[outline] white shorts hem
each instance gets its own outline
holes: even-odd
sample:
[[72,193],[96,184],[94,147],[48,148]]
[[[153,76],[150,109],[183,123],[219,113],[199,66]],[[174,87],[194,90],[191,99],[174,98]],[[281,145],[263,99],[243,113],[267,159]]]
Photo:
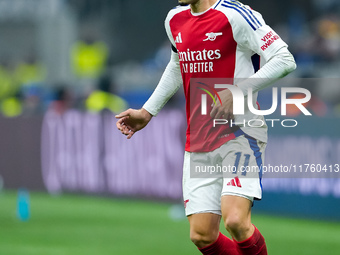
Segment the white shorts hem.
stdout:
[[223,196],[236,196],[245,198],[251,201],[252,202],[254,201],[254,197],[245,195],[243,194],[228,192],[224,192],[221,194],[221,198]]
[[222,215],[221,211],[219,210],[204,210],[202,211],[194,212],[186,213],[186,216],[194,215],[195,214],[210,213],[218,215]]

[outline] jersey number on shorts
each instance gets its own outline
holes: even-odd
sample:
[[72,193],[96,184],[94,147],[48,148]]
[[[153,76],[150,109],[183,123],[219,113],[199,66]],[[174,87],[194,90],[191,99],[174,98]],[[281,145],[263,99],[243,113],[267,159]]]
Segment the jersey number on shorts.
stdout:
[[[239,166],[240,161],[242,154],[241,152],[236,152],[235,154],[236,158],[233,170],[233,174],[236,174]],[[242,169],[242,171],[241,171],[243,176],[245,176],[247,172],[246,173],[246,168],[247,168],[249,164],[250,154],[244,154],[245,159],[244,162]]]

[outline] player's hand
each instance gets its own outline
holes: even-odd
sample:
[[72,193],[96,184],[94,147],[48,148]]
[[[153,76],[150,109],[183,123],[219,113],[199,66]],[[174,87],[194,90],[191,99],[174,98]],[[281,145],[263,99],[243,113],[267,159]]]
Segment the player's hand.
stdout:
[[221,104],[219,100],[216,100],[216,105],[214,105],[210,113],[210,116],[215,119],[218,119],[223,118],[228,120],[233,119],[234,119],[233,110],[233,99],[232,94],[229,89],[227,89],[219,92],[218,93],[221,99],[222,105]]
[[125,135],[126,135],[128,140],[129,139],[134,135],[134,133],[142,129],[148,124],[152,117],[152,115],[144,109],[142,108],[138,110],[133,109],[129,109],[115,116],[118,120],[116,123],[117,128]]

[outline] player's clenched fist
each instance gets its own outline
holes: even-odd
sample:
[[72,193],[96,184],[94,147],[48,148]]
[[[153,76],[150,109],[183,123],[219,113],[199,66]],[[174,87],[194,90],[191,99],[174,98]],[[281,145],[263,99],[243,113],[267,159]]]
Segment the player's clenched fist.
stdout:
[[138,110],[133,109],[129,109],[115,116],[118,120],[119,119],[116,123],[117,128],[125,135],[127,136],[127,139],[130,139],[133,135],[136,132],[142,129],[148,124],[152,117],[152,115],[144,109],[142,108]]

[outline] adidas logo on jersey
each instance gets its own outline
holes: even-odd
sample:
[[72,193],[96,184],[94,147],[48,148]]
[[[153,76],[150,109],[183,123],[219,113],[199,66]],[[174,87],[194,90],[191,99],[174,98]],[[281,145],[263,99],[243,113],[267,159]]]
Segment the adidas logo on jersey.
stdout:
[[226,184],[228,185],[226,186],[232,186],[239,187],[241,188],[242,186],[240,181],[238,177],[236,177],[234,178]]
[[181,32],[179,32],[179,33],[175,40],[175,43],[182,43],[183,42],[181,36]]

